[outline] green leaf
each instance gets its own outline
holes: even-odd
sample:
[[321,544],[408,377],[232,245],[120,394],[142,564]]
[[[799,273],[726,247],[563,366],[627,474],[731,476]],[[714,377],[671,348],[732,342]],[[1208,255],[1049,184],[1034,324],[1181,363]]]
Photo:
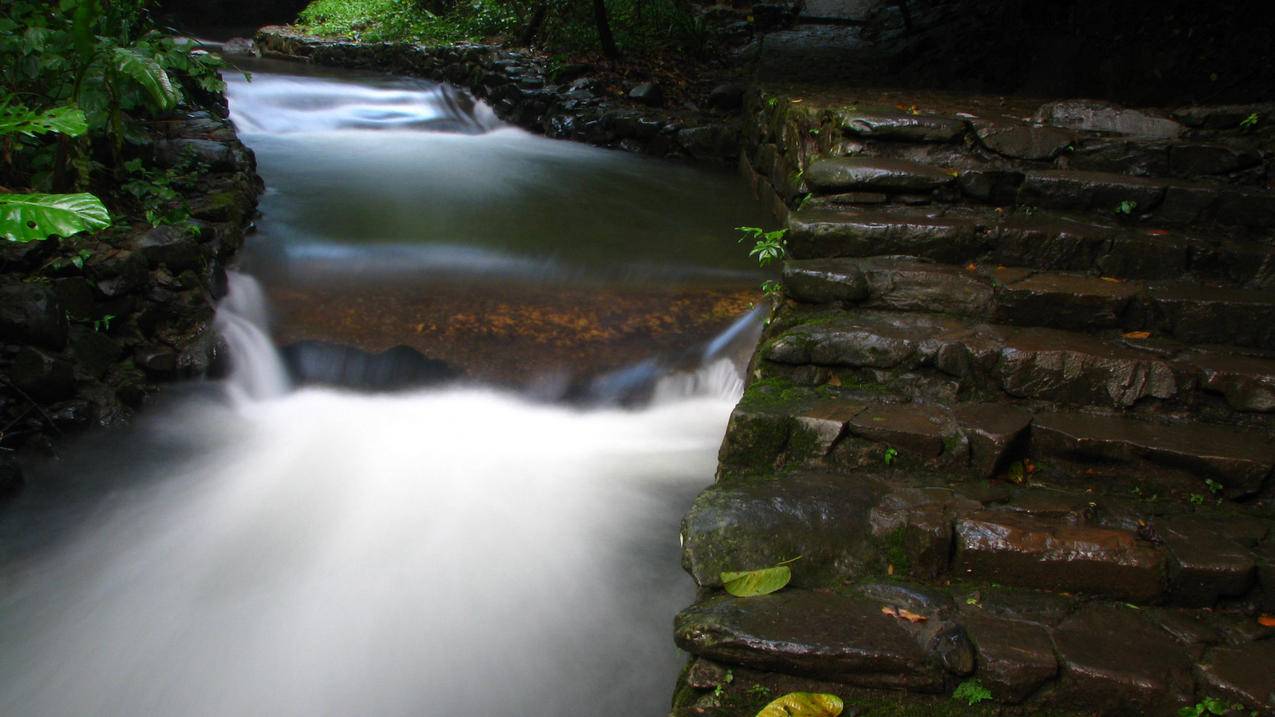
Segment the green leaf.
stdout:
[[824,693],[811,693],[800,692],[786,694],[769,703],[755,717],[838,717],[844,709],[844,703],[838,696]]
[[88,129],[87,120],[83,111],[71,106],[56,107],[41,111],[30,110],[21,105],[2,105],[0,109],[0,136],[11,134],[24,134],[30,136],[51,132],[59,133],[72,137],[83,135]]
[[178,103],[180,96],[166,72],[152,56],[146,54],[135,48],[115,48],[113,56],[116,70],[130,77],[147,92],[156,106],[163,110],[170,110]]
[[106,208],[98,198],[90,193],[56,195],[36,194],[0,194],[0,235],[9,240],[24,243],[46,239],[50,234],[66,237],[80,232],[106,228],[112,224]]
[[750,571],[726,572],[719,573],[726,592],[737,597],[749,597],[763,595],[775,592],[786,586],[791,579],[791,571],[786,565]]

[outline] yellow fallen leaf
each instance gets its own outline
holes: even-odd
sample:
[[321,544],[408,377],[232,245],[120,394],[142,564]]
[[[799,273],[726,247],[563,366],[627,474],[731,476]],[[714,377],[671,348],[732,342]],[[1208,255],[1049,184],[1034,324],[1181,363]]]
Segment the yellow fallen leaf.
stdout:
[[903,608],[896,608],[889,606],[884,606],[881,611],[885,615],[899,619],[902,619],[912,623],[919,623],[928,621],[928,617],[918,614]]
[[968,262],[964,268],[968,271],[976,271],[977,267],[976,263],[972,262]]
[[1119,278],[1103,276],[1100,280],[1111,283],[1123,283],[1123,280],[1119,279]]
[[788,693],[774,700],[757,713],[755,717],[838,717],[844,709],[843,701],[838,696],[822,693]]
[[828,385],[835,386],[841,386],[842,382],[838,375],[832,375],[828,381]]
[[1144,331],[1134,331],[1122,334],[1124,338],[1132,340],[1144,340],[1150,338],[1152,332]]
[[1265,627],[1275,627],[1275,615],[1264,614],[1259,616],[1258,621],[1259,624]]

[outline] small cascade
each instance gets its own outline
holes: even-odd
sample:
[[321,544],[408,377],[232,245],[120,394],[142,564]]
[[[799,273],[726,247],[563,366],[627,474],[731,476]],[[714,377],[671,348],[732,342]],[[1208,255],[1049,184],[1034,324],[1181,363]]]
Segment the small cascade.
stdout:
[[286,366],[268,336],[268,306],[260,284],[250,276],[228,271],[229,292],[217,308],[216,328],[229,346],[233,368],[226,388],[236,400],[262,400],[279,397],[287,393],[291,386]]

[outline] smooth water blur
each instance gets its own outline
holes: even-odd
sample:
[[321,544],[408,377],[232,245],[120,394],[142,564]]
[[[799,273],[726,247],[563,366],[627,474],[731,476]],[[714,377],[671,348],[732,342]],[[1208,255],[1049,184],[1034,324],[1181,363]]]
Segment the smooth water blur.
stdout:
[[418,80],[365,75],[360,82],[291,64],[255,61],[250,83],[241,74],[227,74],[233,121],[257,154],[267,187],[259,230],[271,240],[250,247],[252,271],[276,281],[396,278],[411,281],[460,274],[552,281],[689,281],[729,278],[755,284],[755,272],[746,254],[733,241],[735,225],[763,223],[761,210],[732,171],[718,172],[548,139],[500,124],[487,107],[450,88]]
[[[271,338],[269,298],[308,288],[292,306],[315,302],[332,283],[364,301],[342,316],[346,329],[303,326],[322,340],[341,341],[353,327],[401,309],[376,302],[382,282],[429,298],[438,293],[438,277],[468,272],[473,278],[440,313],[466,317],[499,290],[501,307],[560,291],[573,304],[612,304],[602,279],[675,283],[687,316],[708,296],[723,303],[722,275],[752,284],[755,276],[735,277],[715,226],[736,224],[734,186],[723,177],[496,129],[482,108],[446,90],[398,80],[353,81],[259,72],[253,84],[232,86],[233,109],[270,188],[247,264],[265,283],[235,273],[217,319],[234,364],[227,380],[179,389],[128,433],[92,437],[36,475],[30,488],[0,512],[0,714],[67,717],[83,715],[394,715],[437,716],[663,715],[682,657],[671,643],[670,619],[692,596],[692,582],[679,570],[678,520],[694,494],[712,480],[717,448],[741,384],[740,363],[757,337],[757,314],[706,323],[655,353],[656,344],[620,344],[623,363],[577,384],[598,402],[644,396],[642,408],[575,408],[468,383],[379,395],[293,386]],[[498,345],[517,358],[521,342],[544,354],[566,356],[572,348],[511,334]],[[586,335],[621,329],[568,319],[563,324],[589,354],[599,352]]]

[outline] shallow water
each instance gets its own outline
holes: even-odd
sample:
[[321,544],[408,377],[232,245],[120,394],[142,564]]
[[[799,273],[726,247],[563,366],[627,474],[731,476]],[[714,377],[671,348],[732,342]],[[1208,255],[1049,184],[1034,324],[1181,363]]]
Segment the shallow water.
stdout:
[[[710,482],[725,421],[740,389],[739,363],[756,336],[756,319],[738,319],[756,283],[729,228],[757,220],[741,189],[730,177],[549,140],[499,126],[484,108],[426,82],[327,74],[263,63],[251,83],[231,82],[232,110],[269,186],[259,227],[217,320],[235,361],[228,380],[177,389],[130,432],[84,440],[0,514],[0,715],[662,715],[681,659],[670,639],[672,615],[692,599],[692,583],[678,568],[678,519],[694,493]],[[413,342],[412,335],[446,337],[416,344],[425,348],[464,345],[447,356],[468,379],[412,392],[372,394],[295,385],[273,347],[280,338],[320,338],[374,348]],[[534,322],[526,306],[563,315],[555,331],[448,331],[467,311],[476,327]],[[585,401],[573,407],[546,399],[546,377],[584,375]],[[307,305],[345,311],[336,321],[306,316]],[[429,306],[436,325],[402,333]],[[504,389],[481,383],[497,375]]]

